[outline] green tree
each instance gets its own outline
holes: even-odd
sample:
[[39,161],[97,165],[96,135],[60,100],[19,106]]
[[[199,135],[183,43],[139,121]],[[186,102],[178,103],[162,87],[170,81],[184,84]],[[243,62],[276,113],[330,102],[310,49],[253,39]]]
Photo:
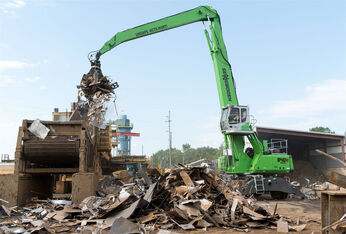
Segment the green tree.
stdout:
[[[186,164],[202,159],[216,160],[222,153],[222,147],[217,148],[209,147],[204,147],[192,148],[190,144],[187,143],[182,145],[182,150],[174,148],[172,150],[172,164],[175,165],[182,164]],[[158,163],[160,163],[162,167],[166,168],[169,167],[169,150],[167,149],[165,150],[160,150],[153,154],[150,159],[151,164],[153,167],[157,167]]]
[[328,133],[335,134],[335,132],[330,130],[328,127],[318,126],[311,128],[308,130],[314,132]]
[[183,151],[184,153],[188,151],[190,148],[191,150],[191,145],[187,143],[182,145]]
[[[168,168],[169,166],[169,150],[167,149],[165,150],[160,150],[153,154],[150,159],[152,163],[151,165],[154,167],[157,167],[159,162],[163,168]],[[172,150],[172,164],[174,165],[178,165],[178,164],[183,162],[183,153],[181,150],[174,148]]]

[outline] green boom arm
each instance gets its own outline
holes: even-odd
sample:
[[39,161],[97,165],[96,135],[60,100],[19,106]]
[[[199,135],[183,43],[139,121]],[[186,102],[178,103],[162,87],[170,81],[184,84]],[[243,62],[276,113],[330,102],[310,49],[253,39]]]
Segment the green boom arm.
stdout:
[[220,19],[216,10],[208,6],[203,6],[193,9],[148,23],[117,33],[109,40],[102,47],[96,54],[92,54],[89,58],[92,62],[99,60],[100,56],[104,54],[122,43],[164,31],[189,24],[200,21],[211,21],[210,27],[211,39],[206,29],[205,31],[214,65],[219,97],[221,107],[228,105],[238,105],[238,102],[231,69],[228,59],[226,48],[223,40]]
[[[232,156],[227,155],[219,157],[219,166],[224,167],[228,173],[256,173],[260,172],[265,173],[278,173],[290,170],[293,166],[288,165],[291,161],[280,160],[276,157],[287,159],[288,155],[284,156],[280,155],[276,156],[263,154],[263,146],[249,124],[247,107],[239,106],[233,77],[230,62],[229,64],[226,48],[223,40],[221,24],[219,16],[216,10],[208,6],[203,6],[164,18],[123,31],[115,34],[110,40],[106,42],[100,50],[90,53],[89,57],[92,67],[99,69],[100,65],[99,58],[104,54],[122,43],[189,24],[201,21],[205,21],[210,22],[209,26],[210,34],[206,28],[205,33],[213,61],[217,85],[220,104],[224,118],[224,122],[232,122],[233,126],[229,127],[229,131],[222,129],[226,149],[232,148]],[[251,144],[254,151],[252,155],[244,152],[244,136],[246,136]],[[232,115],[233,110],[238,111],[238,116],[247,120],[239,120]],[[283,162],[285,161],[285,165],[278,165],[278,161]],[[234,132],[235,127],[238,129]]]

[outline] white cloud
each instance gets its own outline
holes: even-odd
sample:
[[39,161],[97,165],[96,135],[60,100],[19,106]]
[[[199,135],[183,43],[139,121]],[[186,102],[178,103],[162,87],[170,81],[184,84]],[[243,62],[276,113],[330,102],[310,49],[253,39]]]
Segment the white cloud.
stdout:
[[[33,77],[29,77],[22,79],[17,79],[12,76],[5,75],[1,75],[0,78],[0,87],[7,87],[11,85],[22,86],[28,83],[34,83],[40,80],[41,78],[38,76]],[[48,88],[45,86],[41,86],[40,89],[43,90]]]
[[0,72],[1,70],[12,69],[21,69],[23,68],[35,66],[35,64],[28,63],[20,61],[9,61],[3,60],[1,61],[0,59]]
[[[305,87],[305,95],[300,98],[293,98],[289,100],[283,100],[266,109],[259,111],[259,115],[255,115],[259,121],[257,125],[263,126],[285,128],[289,129],[306,130],[312,127],[319,126],[326,126],[339,133],[343,133],[345,124],[344,122],[346,115],[346,80],[328,80],[322,83],[312,85]],[[295,91],[292,89],[292,96],[294,96]]]
[[2,10],[2,12],[6,14],[12,12],[16,9],[18,9],[24,7],[26,4],[26,2],[22,0],[7,0],[3,1],[2,2],[0,5],[0,10]]
[[29,83],[34,83],[40,80],[41,78],[38,76],[34,76],[36,77],[28,77],[23,80],[27,81]]
[[266,110],[260,111],[273,119],[282,118],[290,118],[305,117],[309,117],[330,111],[346,111],[346,80],[328,80],[321,84],[317,84],[306,87],[306,95],[300,99],[296,99],[280,101],[276,104]]
[[20,8],[25,6],[27,4],[22,0],[12,0],[8,1],[6,4],[5,2],[5,7],[10,8]]
[[46,90],[47,88],[47,86],[43,85],[38,88],[41,90]]

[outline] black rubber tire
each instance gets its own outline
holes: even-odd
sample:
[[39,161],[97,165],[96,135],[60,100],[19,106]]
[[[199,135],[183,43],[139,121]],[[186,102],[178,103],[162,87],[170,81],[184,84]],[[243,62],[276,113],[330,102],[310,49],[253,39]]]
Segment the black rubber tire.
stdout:
[[283,192],[279,191],[270,191],[270,196],[271,194],[272,199],[279,200],[284,200],[288,197],[288,193]]

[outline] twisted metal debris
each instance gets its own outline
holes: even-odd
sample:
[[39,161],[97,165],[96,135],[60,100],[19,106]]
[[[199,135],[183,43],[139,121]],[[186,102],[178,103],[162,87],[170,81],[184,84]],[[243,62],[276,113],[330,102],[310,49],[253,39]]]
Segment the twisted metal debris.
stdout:
[[84,74],[78,87],[81,91],[79,96],[84,96],[87,100],[89,108],[87,118],[88,116],[88,122],[94,126],[99,127],[101,126],[105,119],[106,108],[105,105],[111,98],[112,94],[114,94],[114,90],[119,87],[118,82],[111,82],[107,77],[102,75],[101,67],[93,66],[87,74]]
[[[0,232],[36,232],[45,233],[90,231],[99,233],[103,230],[109,230],[113,233],[150,233],[155,230],[170,229],[181,229],[188,230],[201,228],[205,230],[212,227],[219,227],[247,232],[251,229],[265,228],[276,229],[278,224],[285,225],[290,229],[296,230],[296,226],[288,226],[289,219],[285,219],[277,214],[275,210],[272,214],[262,207],[256,204],[256,200],[246,198],[234,191],[220,179],[216,171],[203,167],[178,167],[161,174],[157,169],[145,169],[141,171],[134,177],[129,176],[126,171],[118,176],[105,177],[99,184],[98,196],[91,196],[86,198],[79,204],[72,204],[68,201],[35,200],[33,205],[23,208],[14,207],[10,208],[3,206],[3,212],[0,211]],[[306,226],[298,227],[302,230]]]

